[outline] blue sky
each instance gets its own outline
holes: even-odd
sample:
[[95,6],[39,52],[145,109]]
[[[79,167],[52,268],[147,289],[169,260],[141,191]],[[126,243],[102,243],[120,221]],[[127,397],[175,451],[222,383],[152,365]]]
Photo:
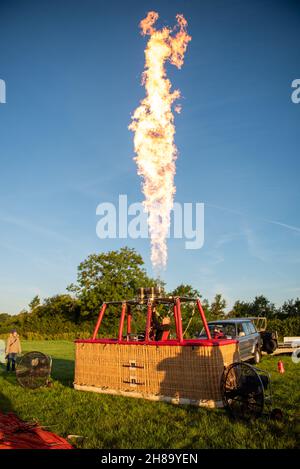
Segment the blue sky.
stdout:
[[139,35],[138,23],[150,9],[160,13],[160,24],[173,25],[176,13],[183,13],[189,23],[188,31],[192,36],[182,70],[167,67],[173,87],[182,90],[182,113],[176,117],[176,144],[179,150],[176,179],[177,202],[205,202],[205,244],[199,251],[184,250],[184,240],[169,240],[169,265],[162,276],[170,289],[182,282],[192,284],[210,299],[218,292],[224,293],[230,305],[237,299],[248,299],[263,293],[277,304],[300,294],[299,132],[300,106],[291,102],[291,82],[300,76],[300,10],[298,1],[222,1],[218,0],[126,1],[103,2],[99,0],[0,0],[0,78],[6,81],[8,103],[0,105],[0,311],[16,313],[37,294],[44,297],[65,291],[65,287],[76,279],[76,267],[89,253],[117,249],[125,244],[136,248],[144,257],[148,272],[152,276],[149,241],[145,240],[99,240],[96,235],[96,206],[104,201],[115,202],[120,194],[128,194],[129,203],[143,200],[133,157],[133,134],[127,130],[131,114],[145,93],[139,81],[144,65],[145,38]]

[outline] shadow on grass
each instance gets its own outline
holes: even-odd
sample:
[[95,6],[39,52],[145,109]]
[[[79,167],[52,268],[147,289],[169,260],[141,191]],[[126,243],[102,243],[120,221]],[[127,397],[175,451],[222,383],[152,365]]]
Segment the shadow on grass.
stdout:
[[[5,395],[0,392],[0,413],[3,412],[1,413],[13,412],[13,410],[14,410],[11,402],[6,395]],[[8,373],[6,370],[6,366],[2,364],[0,364],[0,376],[6,378],[8,374],[15,375],[12,373]],[[9,380],[11,383],[14,378],[14,376],[11,376]]]
[[11,401],[4,395],[0,392],[0,413],[14,412],[12,411],[14,410]]
[[72,387],[73,387],[74,376],[74,372],[75,364],[74,360],[70,360],[59,358],[52,357],[52,367],[51,378],[58,381],[65,386]]

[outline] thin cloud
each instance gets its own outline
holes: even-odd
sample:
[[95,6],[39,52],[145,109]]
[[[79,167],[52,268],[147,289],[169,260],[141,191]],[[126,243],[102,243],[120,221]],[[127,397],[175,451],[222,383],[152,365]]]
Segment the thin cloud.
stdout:
[[242,236],[244,234],[241,232],[238,232],[234,233],[227,233],[223,235],[222,234],[215,244],[215,248],[217,249],[221,247],[234,241]]
[[300,227],[295,227],[297,226],[287,224],[274,220],[266,219],[264,218],[246,215],[246,214],[237,210],[213,204],[205,203],[206,206],[218,209],[222,211],[232,213],[240,216],[246,218],[244,219],[249,219],[251,218],[258,221],[262,221],[266,223],[275,225],[280,226],[289,230],[295,231],[300,233]]
[[55,239],[62,242],[71,243],[72,241],[71,239],[66,237],[55,231],[44,227],[43,226],[14,217],[10,216],[6,216],[0,215],[0,222],[16,226],[25,230],[32,232]]
[[267,250],[263,249],[258,241],[258,240],[253,231],[249,227],[245,227],[243,231],[244,236],[246,240],[249,252],[251,256],[263,262],[267,262],[269,259],[267,255],[268,254]]
[[290,230],[295,231],[300,233],[300,228],[295,226],[291,225],[276,221],[264,219],[262,220],[268,223],[280,226],[286,228]]

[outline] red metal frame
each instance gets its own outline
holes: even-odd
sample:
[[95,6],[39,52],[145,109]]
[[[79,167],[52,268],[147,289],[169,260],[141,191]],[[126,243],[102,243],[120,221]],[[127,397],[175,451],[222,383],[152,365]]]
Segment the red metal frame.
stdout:
[[[131,323],[132,317],[130,305],[123,301],[118,334],[118,339],[100,339],[112,343],[132,343],[136,344],[137,342],[128,340],[131,330]],[[182,319],[181,312],[181,304],[179,296],[175,301],[173,308],[173,311],[175,323],[177,340],[167,340],[168,344],[172,345],[179,342],[181,344],[189,341],[183,339]],[[145,340],[140,343],[152,344],[154,343],[150,339],[150,333],[153,310],[151,301],[149,301],[147,305],[147,314],[145,336]],[[202,322],[207,336],[207,340],[215,343],[212,339],[206,318],[200,299],[198,298],[196,301]],[[100,311],[96,326],[91,341],[98,341],[96,338],[107,306],[104,302]],[[123,341],[123,332],[126,313],[127,310],[127,341]],[[216,342],[220,343],[220,339]],[[229,343],[227,339],[226,343]],[[203,342],[202,338],[201,342]]]
[[211,340],[211,336],[210,332],[205,315],[204,311],[202,307],[202,305],[199,298],[197,300],[197,304],[200,314],[206,333],[208,339]]
[[181,307],[180,299],[178,297],[176,300],[176,307],[177,317],[178,329],[177,338],[181,344],[183,341],[183,337],[182,324]]
[[118,341],[118,342],[122,342],[123,334],[124,323],[125,319],[125,315],[127,306],[126,303],[123,303],[122,305],[122,309],[120,322],[119,326]]
[[179,336],[178,331],[178,322],[177,313],[177,309],[176,302],[173,307],[173,311],[175,324],[176,332],[176,337],[178,337]]
[[131,322],[132,318],[131,309],[129,305],[127,312],[127,335],[128,337],[131,333]]
[[151,302],[148,302],[147,309],[147,318],[146,323],[145,340],[147,342],[149,342],[150,339],[149,334],[150,336],[150,331],[152,316],[152,306]]
[[100,326],[107,306],[106,302],[105,304],[104,302],[100,311],[98,319],[93,335],[93,340],[95,340],[97,336],[98,332]]

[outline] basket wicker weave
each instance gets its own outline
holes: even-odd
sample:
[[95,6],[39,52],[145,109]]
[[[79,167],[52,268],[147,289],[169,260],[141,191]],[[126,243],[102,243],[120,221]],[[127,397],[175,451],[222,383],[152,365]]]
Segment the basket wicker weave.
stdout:
[[76,357],[75,380],[74,384],[76,389],[146,398],[148,399],[169,401],[175,403],[188,403],[198,405],[217,406],[221,405],[220,382],[224,368],[239,359],[237,344],[233,342],[209,345],[209,341],[194,341],[190,345],[188,342],[176,345],[138,344],[103,343],[99,341],[80,341],[76,341]]

